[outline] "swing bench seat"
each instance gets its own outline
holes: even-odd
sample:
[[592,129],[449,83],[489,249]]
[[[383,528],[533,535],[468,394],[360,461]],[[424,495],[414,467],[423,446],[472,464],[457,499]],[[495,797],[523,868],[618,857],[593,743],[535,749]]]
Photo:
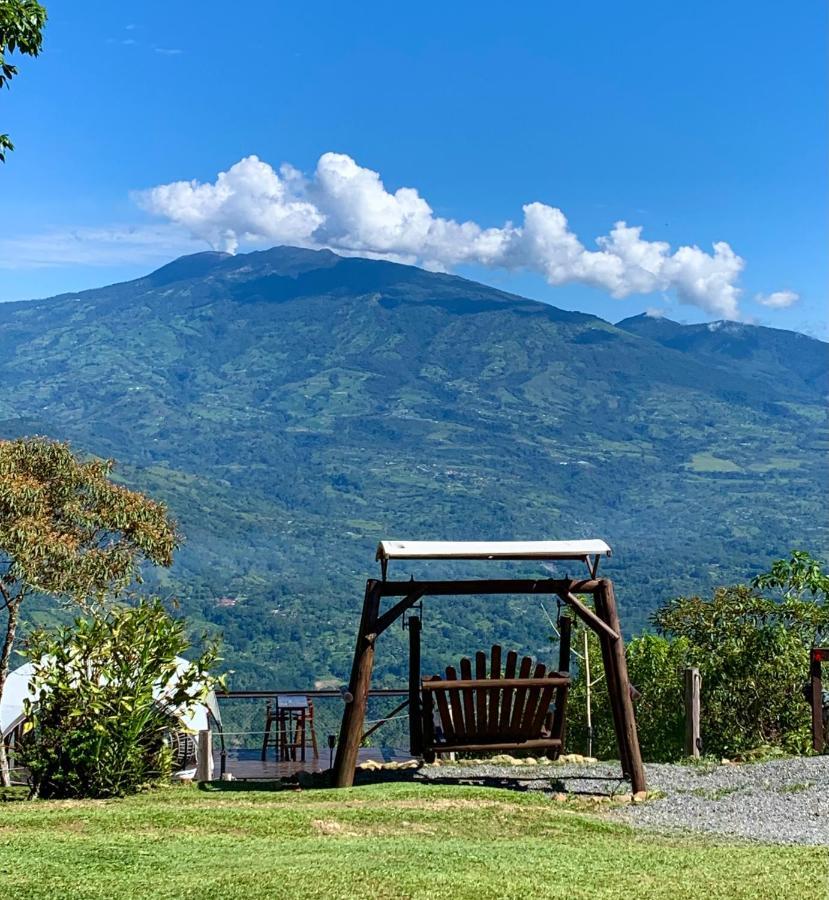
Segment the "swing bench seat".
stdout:
[[[507,652],[503,673],[501,669],[502,648],[494,644],[489,661],[482,650],[475,655],[475,676],[472,675],[472,660],[463,658],[458,668],[447,666],[445,679],[437,675],[421,680],[421,699],[423,715],[423,755],[427,762],[433,761],[436,754],[463,751],[479,752],[497,750],[523,751],[542,750],[553,760],[560,754],[564,739],[565,709],[571,679],[568,671],[549,671],[542,662],[535,665],[530,657],[523,657],[519,666],[517,652]],[[435,725],[435,707],[438,713],[439,729]]]

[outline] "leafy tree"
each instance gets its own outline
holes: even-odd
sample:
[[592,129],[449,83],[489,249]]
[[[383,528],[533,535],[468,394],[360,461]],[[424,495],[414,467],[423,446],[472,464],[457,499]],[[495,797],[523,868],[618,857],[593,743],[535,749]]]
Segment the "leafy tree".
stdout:
[[217,680],[208,674],[217,657],[214,644],[182,670],[177,659],[188,647],[183,621],[171,618],[159,600],[141,600],[136,607],[116,607],[85,618],[76,618],[74,627],[35,631],[27,640],[27,654],[34,665],[33,689],[35,697],[26,701],[26,716],[32,726],[23,739],[21,757],[32,778],[33,793],[48,798],[110,797],[123,795],[170,774],[170,756],[165,738],[176,728],[177,716],[205,697]]
[[[7,55],[16,52],[35,57],[39,54],[42,44],[43,31],[47,16],[45,8],[34,0],[0,0],[0,89],[4,86],[9,87],[9,82],[18,72],[17,67],[8,62]],[[0,162],[5,162],[6,151],[13,151],[14,146],[8,134],[0,134]]]
[[809,745],[809,711],[801,696],[801,687],[808,671],[808,651],[815,633],[829,624],[829,608],[814,601],[788,595],[782,601],[760,596],[751,587],[740,585],[716,590],[712,598],[682,597],[671,600],[653,615],[653,620],[660,632],[669,637],[688,641],[688,663],[699,666],[702,679],[701,727],[704,747],[715,754],[731,756],[766,745],[780,746],[789,751],[804,752]]
[[821,562],[805,551],[793,550],[789,559],[781,559],[774,562],[769,571],[758,576],[752,582],[753,587],[763,589],[779,589],[785,598],[802,598],[808,592],[812,598],[820,598],[824,604],[829,598],[829,576],[823,572]]
[[[21,608],[26,597],[34,593],[48,594],[64,600],[86,603],[99,601],[140,579],[139,566],[143,560],[168,567],[180,538],[163,505],[111,481],[113,461],[94,459],[82,461],[75,456],[67,444],[36,437],[0,442],[0,602],[7,614],[5,634],[0,652],[0,696],[7,676]],[[0,783],[8,785],[9,775],[4,743],[0,739]]]

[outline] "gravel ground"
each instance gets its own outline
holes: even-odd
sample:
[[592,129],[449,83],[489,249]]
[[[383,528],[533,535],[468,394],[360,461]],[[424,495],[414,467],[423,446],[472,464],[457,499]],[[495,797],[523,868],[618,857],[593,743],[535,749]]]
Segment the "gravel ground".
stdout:
[[[778,760],[761,763],[714,765],[651,764],[646,766],[648,786],[658,796],[641,803],[623,803],[608,806],[608,817],[639,827],[668,831],[695,830],[766,842],[793,844],[829,845],[829,756]],[[525,766],[477,765],[425,767],[418,771],[417,778],[497,785],[557,794],[617,796],[629,792],[629,785],[621,779],[618,765],[598,763],[590,765]]]

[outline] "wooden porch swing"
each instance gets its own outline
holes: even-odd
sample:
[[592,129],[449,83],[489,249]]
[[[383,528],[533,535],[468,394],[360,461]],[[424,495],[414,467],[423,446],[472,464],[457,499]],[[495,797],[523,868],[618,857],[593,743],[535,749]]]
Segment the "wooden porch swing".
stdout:
[[[334,783],[341,788],[353,784],[359,747],[361,743],[377,637],[425,596],[519,595],[555,595],[598,634],[623,773],[630,781],[634,792],[645,791],[646,785],[629,685],[622,637],[611,580],[596,578],[600,557],[611,552],[604,540],[577,541],[503,542],[498,543],[381,541],[377,551],[383,578],[368,580],[334,766]],[[519,664],[514,650],[504,655],[501,646],[493,645],[489,660],[483,651],[476,653],[474,678],[471,658],[462,659],[458,668],[449,665],[445,675],[421,679],[421,620],[414,615],[408,618],[410,661],[408,698],[411,753],[429,760],[442,751],[542,750],[555,759],[564,745],[567,694],[569,689],[570,619],[562,616],[559,667],[551,673],[525,656]],[[587,566],[590,578],[584,580],[564,579],[498,579],[389,582],[388,565],[391,559],[446,560],[579,560]],[[594,596],[594,611],[578,599],[584,593]],[[402,598],[382,612],[382,598]]]

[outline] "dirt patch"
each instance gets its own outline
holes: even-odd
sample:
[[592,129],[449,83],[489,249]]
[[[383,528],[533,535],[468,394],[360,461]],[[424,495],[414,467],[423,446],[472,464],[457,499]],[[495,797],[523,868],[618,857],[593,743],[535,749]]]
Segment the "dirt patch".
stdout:
[[328,820],[316,819],[311,821],[311,825],[316,833],[328,836],[353,837],[361,836],[369,832],[367,831],[356,831],[352,830],[344,824],[335,820]]
[[517,809],[517,804],[497,800],[462,798],[455,799],[449,798],[433,798],[426,797],[422,799],[392,800],[385,801],[384,806],[388,808],[432,811],[437,810],[460,809],[498,809],[506,811],[511,811]]

